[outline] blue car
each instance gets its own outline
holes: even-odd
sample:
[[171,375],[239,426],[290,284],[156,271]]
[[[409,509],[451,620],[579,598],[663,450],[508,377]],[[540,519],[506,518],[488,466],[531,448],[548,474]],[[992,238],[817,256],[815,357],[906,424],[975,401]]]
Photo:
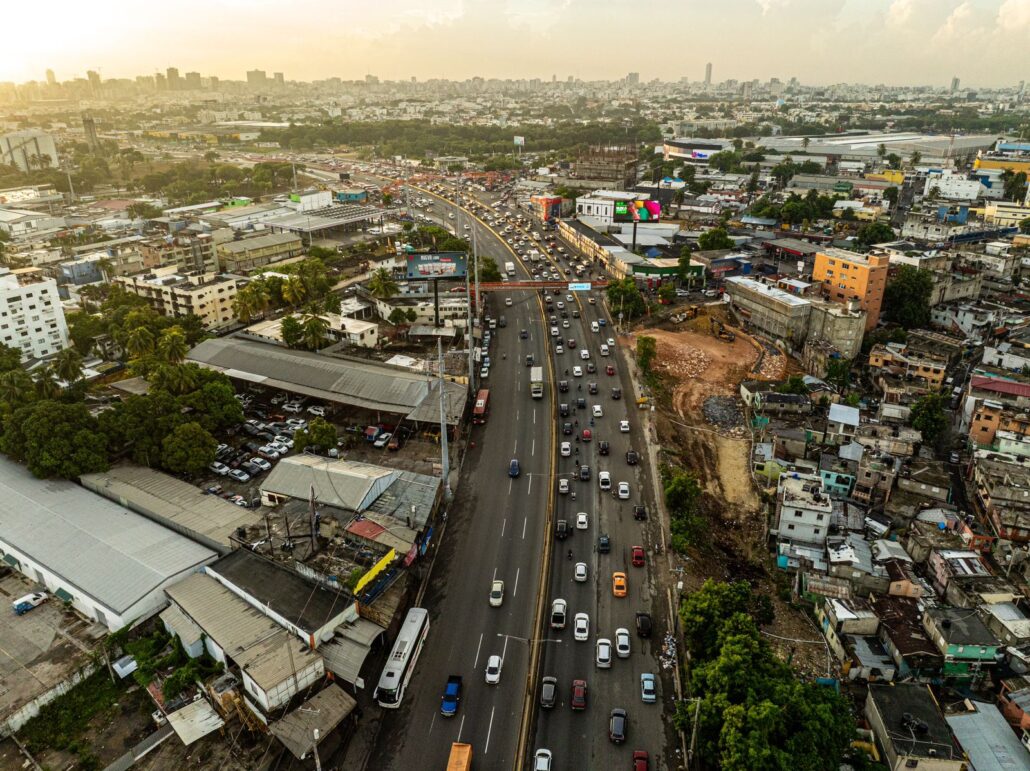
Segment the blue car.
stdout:
[[517,478],[520,474],[520,467],[519,463],[517,459],[513,459],[510,461],[508,475],[512,478]]
[[606,326],[606,320],[603,318],[599,318],[598,320],[598,324],[601,328]]

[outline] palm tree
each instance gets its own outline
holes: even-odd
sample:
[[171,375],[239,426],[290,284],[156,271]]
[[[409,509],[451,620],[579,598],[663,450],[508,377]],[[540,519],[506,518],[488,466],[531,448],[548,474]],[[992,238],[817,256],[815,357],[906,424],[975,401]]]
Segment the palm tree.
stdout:
[[808,148],[810,143],[810,139],[807,135],[802,138],[802,143],[803,149],[807,151]]
[[38,369],[34,376],[36,390],[40,398],[45,399],[54,399],[60,394],[61,388],[53,369],[49,365]]
[[887,154],[887,149],[884,143],[880,143],[877,148],[877,154],[881,162]]
[[241,321],[245,322],[250,320],[255,314],[255,307],[253,294],[245,287],[239,289],[236,296],[233,300],[233,310],[237,318]]
[[32,378],[24,369],[13,369],[0,375],[0,400],[13,408],[22,405],[34,395],[34,383]]
[[306,293],[306,288],[300,277],[296,275],[291,275],[282,283],[281,292],[284,300],[292,306],[297,307],[303,300]]
[[910,158],[910,162],[913,167],[917,166],[920,162],[922,157],[920,151],[912,151]]
[[263,315],[269,308],[271,301],[271,295],[267,284],[263,280],[259,279],[248,283],[238,291],[236,300],[234,300],[234,308],[240,321],[248,321],[256,315]]
[[52,364],[54,371],[60,379],[69,384],[78,381],[83,375],[83,358],[75,348],[67,348],[58,353]]
[[155,344],[154,336],[148,328],[143,326],[133,329],[128,335],[125,346],[127,351],[133,359],[140,359],[153,353]]
[[373,272],[368,282],[368,290],[376,298],[383,299],[391,297],[397,294],[399,290],[397,283],[387,269],[380,268]]
[[307,314],[303,320],[303,340],[306,347],[313,351],[319,350],[323,345],[329,326],[328,321],[323,317],[316,314]]
[[192,367],[180,365],[161,364],[152,374],[153,383],[156,387],[161,388],[175,395],[181,395],[193,390],[196,385],[195,371]]
[[185,334],[182,328],[178,326],[172,326],[162,332],[157,348],[159,354],[164,362],[175,365],[180,364],[185,358],[188,351],[188,346]]

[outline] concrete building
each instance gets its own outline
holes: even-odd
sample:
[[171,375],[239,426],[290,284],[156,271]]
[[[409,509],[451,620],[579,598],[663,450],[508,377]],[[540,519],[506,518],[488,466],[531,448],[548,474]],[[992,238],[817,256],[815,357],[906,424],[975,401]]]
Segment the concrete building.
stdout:
[[976,680],[987,675],[985,669],[995,666],[1000,643],[974,611],[964,608],[940,606],[926,609],[923,619],[923,627],[944,658],[943,677],[959,680]]
[[821,477],[817,474],[804,474],[792,472],[780,474],[777,489],[776,534],[781,541],[798,542],[821,547],[825,544],[833,511],[833,505],[830,496],[823,492]]
[[303,244],[300,237],[292,233],[267,233],[258,236],[225,242],[217,245],[216,250],[219,269],[224,272],[235,273],[244,273],[263,266],[302,254]]
[[869,684],[865,705],[865,714],[883,754],[887,767],[892,771],[914,768],[927,769],[931,771],[966,771],[967,765],[964,756],[954,746],[950,729],[930,688],[926,685],[913,683],[877,684]]
[[983,212],[984,222],[999,227],[1016,227],[1025,219],[1030,218],[1030,205],[1013,202],[996,202],[985,205]]
[[939,198],[949,200],[973,201],[985,195],[989,190],[982,185],[979,179],[973,179],[949,169],[931,170],[926,176],[923,191],[923,196],[930,196],[935,189]]
[[139,248],[146,268],[160,268],[171,266],[183,271],[218,271],[214,237],[209,234],[199,234],[197,235],[184,235],[141,242]]
[[610,183],[620,189],[631,189],[637,180],[637,169],[638,161],[636,148],[631,146],[627,148],[619,147],[596,147],[582,153],[577,159],[574,166],[576,177],[582,179]]
[[[319,315],[328,323],[327,336],[336,341],[343,341],[353,346],[365,348],[376,348],[379,343],[379,324],[351,318],[337,314],[327,313]],[[282,318],[260,322],[249,327],[245,330],[246,334],[262,338],[271,342],[282,343]]]
[[234,277],[202,272],[178,273],[177,266],[170,266],[145,274],[119,277],[115,280],[128,290],[146,299],[153,308],[163,315],[176,318],[194,315],[200,317],[205,327],[211,329],[227,326],[236,320],[233,305],[238,289],[244,282]]
[[[597,190],[587,196],[582,196],[576,199],[576,215],[590,217],[597,220],[603,227],[618,222],[632,222],[632,214],[630,210],[634,203],[645,199],[645,195],[637,192],[625,192],[617,190]],[[641,221],[647,221],[647,213],[641,216]]]
[[34,129],[0,135],[0,164],[12,165],[24,172],[41,169],[58,167],[59,157],[53,137],[49,133]]
[[34,239],[40,240],[52,236],[65,227],[66,222],[64,218],[39,211],[11,208],[0,208],[0,232],[4,233],[13,241],[30,241]]
[[727,294],[738,313],[754,328],[774,338],[786,341],[794,348],[800,348],[807,337],[809,315],[811,311],[811,302],[793,294],[749,278],[733,276],[725,279]]
[[68,328],[58,293],[56,280],[50,279],[24,284],[7,268],[0,267],[0,343],[22,350],[23,359],[41,358],[55,354],[68,346],[69,342]]
[[853,359],[860,353],[868,315],[856,302],[841,304],[816,301],[812,303],[808,326],[807,342],[824,342],[833,346],[844,359]]
[[1030,468],[981,451],[977,453],[976,461],[973,465],[973,478],[976,494],[972,502],[979,513],[987,519],[997,537],[1025,543],[1030,541]]
[[215,552],[68,481],[35,479],[25,467],[0,457],[0,554],[5,562],[61,600],[68,602],[78,611],[113,631],[145,620],[166,605],[163,589],[216,558]]
[[824,296],[834,302],[845,303],[849,300],[857,300],[861,308],[867,312],[866,331],[875,328],[879,319],[887,278],[889,258],[886,254],[872,254],[866,255],[835,248],[823,248],[816,254],[813,272],[813,281],[821,283]]

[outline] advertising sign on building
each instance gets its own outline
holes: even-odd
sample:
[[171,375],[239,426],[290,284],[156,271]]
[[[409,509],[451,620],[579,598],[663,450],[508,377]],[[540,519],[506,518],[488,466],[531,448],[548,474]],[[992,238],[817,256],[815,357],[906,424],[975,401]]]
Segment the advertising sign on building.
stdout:
[[514,145],[520,147],[525,145],[525,136],[514,136]]
[[406,274],[408,279],[454,279],[465,278],[467,274],[467,254],[458,252],[449,252],[445,253],[415,253],[406,255]]
[[613,222],[629,222],[633,221],[644,222],[659,222],[661,209],[660,202],[649,200],[627,201],[614,201]]

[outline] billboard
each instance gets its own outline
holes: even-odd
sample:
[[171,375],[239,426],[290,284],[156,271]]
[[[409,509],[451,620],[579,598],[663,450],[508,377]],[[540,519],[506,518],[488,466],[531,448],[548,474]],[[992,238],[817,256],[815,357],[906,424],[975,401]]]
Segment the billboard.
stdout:
[[464,279],[467,274],[467,254],[462,252],[446,252],[444,253],[414,253],[406,255],[406,275],[408,279]]
[[649,200],[639,200],[635,201],[614,201],[613,222],[629,222],[633,221],[648,222],[658,222],[660,218],[660,202]]
[[357,583],[354,590],[354,596],[359,595],[364,588],[377,576],[390,565],[396,556],[396,549],[390,549],[390,551],[385,555],[362,576]]
[[709,150],[703,150],[693,149],[690,153],[690,158],[697,160],[706,160],[714,153]]
[[525,136],[514,136],[514,145],[521,147],[525,145]]

